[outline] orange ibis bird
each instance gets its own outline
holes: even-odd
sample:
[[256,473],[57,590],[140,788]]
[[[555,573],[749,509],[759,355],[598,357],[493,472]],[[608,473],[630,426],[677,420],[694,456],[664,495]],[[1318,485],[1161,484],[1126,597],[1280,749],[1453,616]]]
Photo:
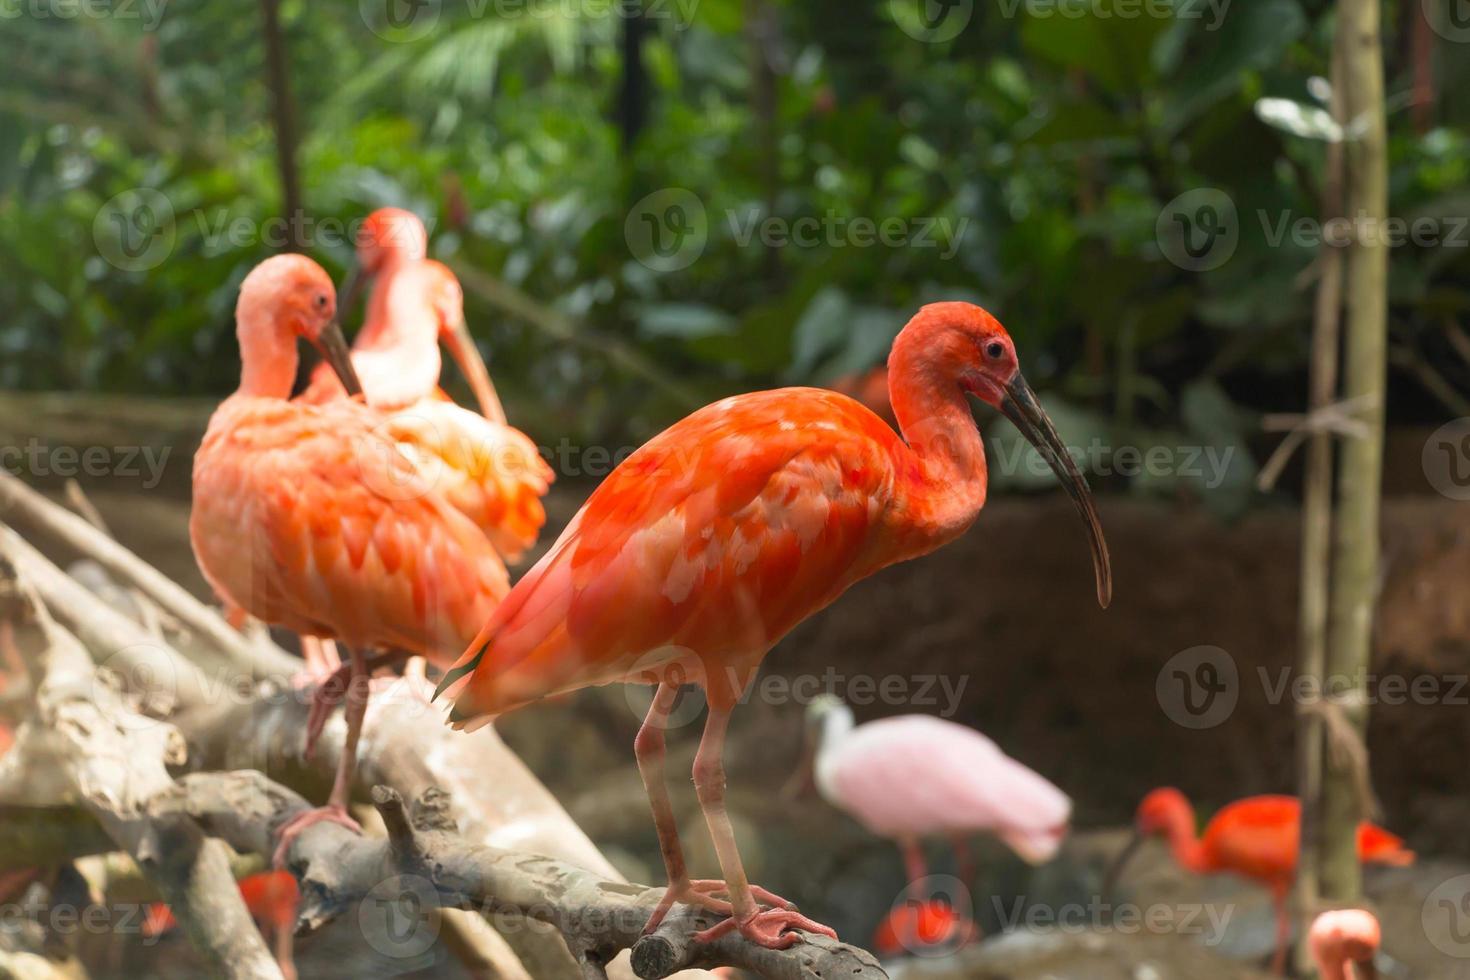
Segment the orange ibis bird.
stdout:
[[[943,719],[920,714],[899,715],[856,725],[851,709],[834,695],[820,695],[812,701],[807,713],[816,733],[813,763],[816,786],[825,800],[853,817],[872,834],[896,841],[902,849],[912,890],[927,874],[920,843],[924,838],[945,835],[956,841],[964,865],[968,866],[966,838],[973,833],[993,834],[1029,863],[1040,864],[1053,858],[1067,832],[1072,801],[1048,780],[1006,755],[993,741],[973,729]],[[960,873],[966,888],[971,883],[967,866]],[[916,901],[928,897],[913,892]]]
[[1321,913],[1314,921],[1308,933],[1309,948],[1319,971],[1321,980],[1376,980],[1378,973],[1374,960],[1381,943],[1381,930],[1376,917],[1370,912],[1359,909],[1344,909]]
[[318,347],[353,395],[361,391],[335,316],[335,289],[324,271],[308,257],[286,254],[263,261],[243,280],[235,313],[242,366],[240,388],[216,409],[194,463],[190,536],[196,559],[208,582],[225,601],[263,621],[305,635],[339,640],[349,647],[354,682],[346,685],[347,736],[328,805],[295,818],[279,835],[278,863],[293,836],[312,823],[325,818],[356,828],[346,810],[366,703],[365,650],[380,647],[447,663],[474,635],[509,588],[507,570],[485,534],[445,500],[379,432],[382,416],[352,397],[316,405],[288,399],[297,368],[297,340],[304,339]]
[[[603,481],[549,551],[512,590],[438,687],[454,697],[449,721],[461,729],[542,697],[593,685],[629,681],[658,684],[634,747],[661,845],[669,887],[647,926],[653,929],[677,900],[730,915],[697,938],[705,941],[734,930],[760,945],[781,949],[799,940],[793,929],[832,933],[747,879],[726,808],[723,748],[732,710],[770,648],[799,622],[832,602],[852,584],[884,567],[934,550],[965,532],[984,504],[987,484],[986,454],[967,397],[972,395],[1005,413],[1052,466],[1076,504],[1089,532],[1099,603],[1111,599],[1111,575],[1107,550],[1089,489],[1020,371],[1011,337],[990,314],[974,305],[950,301],[923,307],[896,337],[889,360],[891,398],[902,436],[857,401],[826,389],[792,388],[737,395],[698,410],[641,446]],[[724,880],[690,881],[664,777],[664,726],[684,681],[704,687],[709,711],[692,773]]]
[[[443,341],[469,383],[485,419],[504,424],[505,412],[465,320],[462,290],[454,273],[441,263],[427,258],[427,229],[414,213],[398,208],[381,208],[369,215],[359,230],[355,251],[356,262],[340,290],[339,307],[344,318],[351,311],[366,283],[373,282],[365,321],[353,345],[353,358],[368,404],[385,409],[402,409],[428,398],[449,399],[438,387],[441,368],[438,343]],[[311,402],[342,395],[342,386],[327,365],[316,368],[305,396]]]
[[[1104,891],[1108,893],[1128,860],[1147,836],[1165,837],[1178,864],[1196,874],[1231,872],[1260,882],[1271,890],[1276,906],[1277,930],[1272,969],[1278,976],[1283,972],[1290,927],[1287,900],[1298,858],[1300,839],[1300,800],[1285,795],[1263,795],[1240,799],[1221,808],[1206,825],[1202,835],[1197,835],[1195,811],[1181,791],[1167,787],[1153,790],[1140,802],[1135,819],[1135,837],[1110,869]],[[1402,838],[1365,821],[1356,830],[1359,861],[1405,867],[1414,861],[1414,853],[1404,848]]]
[[[373,280],[366,320],[353,345],[352,363],[362,383],[367,404],[383,413],[382,434],[415,459],[443,496],[488,534],[506,561],[514,562],[534,544],[546,517],[541,500],[555,476],[532,440],[506,423],[504,410],[465,322],[462,290],[454,273],[441,263],[426,258],[427,231],[418,217],[403,209],[385,208],[373,212],[364,222],[357,241],[357,267],[341,290],[344,314],[364,281]],[[479,403],[481,416],[457,407],[438,386],[441,370],[438,342],[444,341],[469,381]],[[300,400],[317,405],[346,396],[329,365],[319,365]]]
[[[297,882],[292,874],[282,871],[269,871],[248,875],[237,882],[241,896],[252,918],[271,941],[279,965],[285,980],[293,980],[297,976],[292,955],[293,930],[299,898]],[[166,903],[155,903],[149,907],[141,932],[146,937],[158,937],[174,929],[178,923]]]

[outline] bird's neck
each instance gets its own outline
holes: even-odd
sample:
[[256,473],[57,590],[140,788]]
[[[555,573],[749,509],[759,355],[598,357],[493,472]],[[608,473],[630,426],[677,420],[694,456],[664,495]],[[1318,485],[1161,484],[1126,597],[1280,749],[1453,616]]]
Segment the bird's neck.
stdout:
[[984,447],[965,393],[928,349],[902,333],[894,345],[889,362],[890,400],[902,434],[918,472],[909,502],[914,523],[935,547],[961,534],[973,521],[986,500],[988,472]]
[[296,378],[298,359],[295,334],[274,321],[269,315],[247,310],[237,313],[237,337],[240,348],[242,368],[238,393],[247,396],[285,399],[289,397]]
[[1357,969],[1350,961],[1345,950],[1334,948],[1328,949],[1314,949],[1314,957],[1317,962],[1320,980],[1355,980],[1359,975]]
[[1186,802],[1171,811],[1165,833],[1173,856],[1180,866],[1194,873],[1206,873],[1212,869],[1204,844],[1198,835],[1194,808]]

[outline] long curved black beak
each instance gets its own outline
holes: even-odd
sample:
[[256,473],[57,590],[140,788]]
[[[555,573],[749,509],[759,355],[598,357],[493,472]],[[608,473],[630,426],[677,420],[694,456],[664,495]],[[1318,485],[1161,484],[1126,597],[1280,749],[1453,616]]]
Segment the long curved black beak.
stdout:
[[1022,375],[1018,372],[1006,388],[1000,407],[1006,416],[1046,460],[1075,504],[1087,528],[1095,573],[1097,597],[1103,609],[1109,606],[1112,595],[1112,577],[1109,554],[1090,488],[1058,435],[1053,424]]
[[320,332],[313,344],[341,381],[349,396],[354,397],[362,395],[362,388],[351,361],[350,350],[337,320],[333,319]]
[[1104,876],[1101,888],[1101,897],[1104,903],[1110,906],[1114,903],[1116,896],[1116,887],[1124,869],[1141,847],[1145,839],[1144,835],[1135,830],[1128,843],[1109,867]]

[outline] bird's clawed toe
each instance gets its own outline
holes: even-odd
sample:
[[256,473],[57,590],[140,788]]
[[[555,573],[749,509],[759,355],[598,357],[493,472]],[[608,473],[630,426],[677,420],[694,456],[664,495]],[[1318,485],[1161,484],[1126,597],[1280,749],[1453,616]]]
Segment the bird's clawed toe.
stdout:
[[752,943],[769,949],[786,949],[802,939],[800,932],[809,932],[837,939],[837,934],[832,929],[790,909],[773,908],[754,913],[741,922],[731,918],[693,935],[694,941],[704,943],[711,942],[732,931],[737,931]]
[[277,846],[273,855],[273,868],[284,869],[291,845],[298,836],[310,826],[323,822],[337,823],[357,834],[361,834],[361,826],[350,816],[345,807],[333,804],[303,811],[286,822],[278,832]]

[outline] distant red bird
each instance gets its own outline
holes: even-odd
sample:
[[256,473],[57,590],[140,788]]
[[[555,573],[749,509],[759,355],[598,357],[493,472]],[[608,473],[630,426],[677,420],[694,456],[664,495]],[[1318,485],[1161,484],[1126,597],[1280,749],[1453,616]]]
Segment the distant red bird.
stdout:
[[[634,747],[653,810],[670,885],[648,928],[656,926],[674,901],[691,902],[731,917],[697,936],[702,942],[736,929],[755,943],[781,949],[799,940],[790,928],[832,933],[747,880],[725,804],[723,748],[731,711],[771,647],[799,622],[834,601],[851,585],[889,565],[928,553],[966,532],[987,497],[986,457],[967,397],[972,395],[1003,411],[1050,462],[1085,520],[1093,555],[1098,600],[1109,603],[1112,577],[1099,521],[1085,482],[1021,373],[1010,336],[990,314],[968,303],[939,303],[922,308],[897,337],[889,360],[891,397],[903,437],[861,404],[829,390],[795,388],[740,395],[709,405],[672,426],[633,453],[600,485],[545,557],[519,582],[441,684],[455,698],[450,721],[462,729],[544,696],[621,680],[659,685]],[[693,776],[725,880],[690,881],[664,779],[664,728],[682,682],[702,684],[710,709]]]
[[[1270,888],[1277,906],[1277,939],[1272,971],[1282,974],[1290,928],[1287,897],[1298,859],[1300,835],[1300,800],[1285,795],[1265,795],[1246,798],[1222,807],[1206,825],[1203,835],[1197,837],[1194,809],[1179,789],[1161,788],[1150,792],[1139,805],[1135,821],[1136,838],[1118,859],[1108,877],[1114,881],[1140,842],[1147,836],[1162,836],[1168,841],[1177,863],[1193,873],[1231,872],[1253,879]],[[1397,866],[1410,865],[1415,854],[1404,848],[1402,839],[1366,821],[1358,829],[1359,861]]]
[[1359,909],[1345,909],[1325,912],[1318,916],[1309,930],[1308,943],[1322,980],[1376,980],[1378,973],[1374,960],[1381,943],[1381,930],[1377,919],[1372,913]]
[[[265,935],[272,941],[278,961],[287,980],[296,976],[291,950],[291,942],[299,899],[297,882],[292,874],[282,871],[254,873],[241,879],[238,885],[247,910]],[[149,907],[142,928],[145,937],[159,936],[175,928],[177,923],[167,903],[155,903]]]
[[[288,400],[297,367],[297,339],[315,343],[354,394],[360,389],[335,317],[335,289],[323,269],[305,256],[285,254],[264,261],[242,281],[236,314],[242,364],[240,388],[216,409],[194,461],[190,538],[199,567],[218,595],[262,621],[305,635],[340,640],[349,647],[354,675],[366,675],[365,650],[371,647],[422,655],[443,665],[467,643],[510,587],[505,566],[484,533],[442,497],[414,466],[380,435],[381,415],[356,400],[343,398],[320,405]],[[329,819],[356,828],[346,810],[366,703],[365,683],[347,684],[347,737],[328,806],[298,817],[281,830],[278,861],[292,837],[316,820]]]
[[979,934],[974,923],[956,910],[950,902],[940,898],[930,898],[923,900],[911,899],[894,908],[876,928],[872,943],[874,953],[885,959],[914,954],[953,950],[973,940]]

